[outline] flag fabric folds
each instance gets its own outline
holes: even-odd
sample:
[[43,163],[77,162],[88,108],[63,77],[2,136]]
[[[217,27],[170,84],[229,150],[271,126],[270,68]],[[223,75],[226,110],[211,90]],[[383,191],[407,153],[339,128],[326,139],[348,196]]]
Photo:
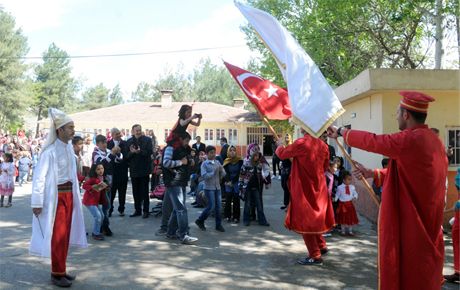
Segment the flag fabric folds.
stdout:
[[255,105],[259,112],[269,119],[276,120],[286,120],[292,117],[288,94],[286,90],[257,75],[226,62],[223,62],[237,83],[253,105]]
[[312,135],[318,137],[345,111],[335,93],[317,66],[286,28],[281,25],[274,17],[264,11],[235,2],[235,4],[258,34],[261,39],[272,53],[276,60],[286,82],[287,86],[292,113],[292,120],[303,128]]

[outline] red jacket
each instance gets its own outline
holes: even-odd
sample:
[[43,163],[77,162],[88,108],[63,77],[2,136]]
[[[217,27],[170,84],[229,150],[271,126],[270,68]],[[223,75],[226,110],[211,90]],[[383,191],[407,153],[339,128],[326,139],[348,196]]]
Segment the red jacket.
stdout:
[[332,205],[327,190],[325,172],[329,165],[329,150],[327,145],[321,140],[306,134],[303,138],[297,139],[293,144],[286,147],[277,147],[276,154],[281,160],[293,157],[289,185],[291,196],[291,201],[288,206],[288,210],[285,220],[285,226],[289,229],[302,234],[319,234],[329,231],[334,224],[334,215]]
[[106,190],[97,191],[92,188],[92,186],[101,183],[101,180],[98,178],[94,178],[94,177],[86,180],[82,187],[85,191],[82,201],[83,205],[90,206],[96,206],[100,204],[105,204],[107,203],[106,194]]
[[344,139],[347,144],[353,147],[388,156],[390,160],[388,168],[383,170],[376,170],[374,175],[376,184],[383,184],[382,202],[380,208],[378,227],[379,273],[379,290],[404,290],[408,289],[427,290],[441,289],[444,249],[442,230],[444,200],[448,163],[444,148],[439,138],[425,125],[420,125],[394,134],[380,135],[354,130],[348,130],[344,132]]

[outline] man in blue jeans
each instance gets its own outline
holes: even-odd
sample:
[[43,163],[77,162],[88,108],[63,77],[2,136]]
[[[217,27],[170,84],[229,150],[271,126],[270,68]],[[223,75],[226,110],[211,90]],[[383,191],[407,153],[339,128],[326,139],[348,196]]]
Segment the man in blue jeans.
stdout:
[[[179,140],[174,139],[169,142],[163,153],[163,177],[166,188],[166,192],[163,203],[171,203],[173,209],[169,219],[166,236],[171,239],[179,238],[183,244],[192,244],[198,241],[198,239],[188,235],[188,215],[185,203],[185,198],[186,194],[185,189],[189,180],[190,176],[191,157],[189,144],[191,137],[186,131],[176,138]],[[168,213],[163,212],[163,216]]]
[[201,164],[201,176],[204,182],[204,189],[206,197],[208,201],[206,208],[195,222],[200,229],[204,231],[206,228],[204,222],[208,217],[212,210],[215,209],[216,226],[216,230],[221,232],[225,232],[225,230],[221,224],[221,210],[222,202],[221,187],[220,185],[221,181],[226,174],[226,173],[221,163],[215,160],[216,156],[216,148],[213,146],[206,146],[207,159]]

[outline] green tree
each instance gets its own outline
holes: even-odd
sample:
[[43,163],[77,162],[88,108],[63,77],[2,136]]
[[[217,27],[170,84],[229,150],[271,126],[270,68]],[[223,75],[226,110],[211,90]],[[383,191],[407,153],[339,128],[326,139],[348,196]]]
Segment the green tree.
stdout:
[[[346,0],[342,1],[330,0],[248,0],[250,5],[259,8],[268,12],[278,19],[290,31],[316,63],[332,85],[339,85],[351,79],[365,69],[385,67],[394,68],[417,68],[422,67],[427,56],[421,45],[426,36],[424,23],[427,10],[433,10],[434,1],[430,0],[407,1],[393,0]],[[282,77],[271,54],[258,38],[254,31],[251,27],[247,26],[242,29],[246,33],[248,45],[261,53],[260,62],[258,70],[266,78],[273,79],[279,84],[283,83]]]
[[155,87],[152,85],[148,83],[143,81],[138,84],[135,91],[131,93],[131,101],[136,102],[157,101],[159,100],[155,92]]
[[199,66],[194,71],[192,79],[193,81],[191,96],[193,100],[200,101],[207,101],[221,104],[232,105],[234,98],[246,98],[228,71],[223,65],[219,66],[212,64],[209,58],[201,60]]
[[28,89],[29,87],[25,81],[24,73],[27,67],[20,58],[25,56],[28,51],[27,40],[20,29],[16,29],[14,18],[0,7],[0,129],[15,129],[23,124],[22,116],[24,115],[30,97]]
[[121,104],[124,102],[123,98],[123,94],[122,92],[119,84],[117,84],[111,91],[109,97],[108,103],[111,105],[116,105]]
[[105,107],[110,105],[109,94],[110,96],[110,89],[106,88],[102,83],[99,84],[93,87],[88,88],[84,93],[83,91],[82,97],[83,109],[86,110],[92,110]]
[[[62,109],[67,112],[74,111],[77,107],[77,102],[75,96],[78,89],[78,83],[71,75],[71,69],[69,55],[63,50],[52,43],[43,55],[43,64],[38,65],[35,69],[36,78],[35,81],[35,102],[33,109],[37,115],[37,120],[40,121],[42,117],[47,117],[47,108],[52,107]],[[38,132],[38,122],[37,124],[37,134]]]
[[153,93],[154,93],[154,100],[160,100],[161,96],[161,91],[166,89],[173,90],[173,101],[178,102],[186,100],[192,100],[191,95],[192,85],[190,81],[190,76],[185,74],[181,72],[182,67],[178,67],[175,71],[167,69],[160,78],[155,81]]

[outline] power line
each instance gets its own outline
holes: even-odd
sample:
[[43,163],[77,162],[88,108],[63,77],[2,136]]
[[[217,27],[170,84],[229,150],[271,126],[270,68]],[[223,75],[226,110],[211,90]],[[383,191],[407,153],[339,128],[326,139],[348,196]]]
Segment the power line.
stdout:
[[66,57],[56,56],[51,56],[47,57],[41,56],[35,56],[13,57],[0,57],[0,59],[21,59],[25,60],[36,59],[70,59],[93,58],[116,57],[138,56],[149,55],[167,54],[184,53],[192,52],[213,50],[222,49],[243,47],[247,45],[229,45],[231,46],[210,47],[190,49],[174,50],[157,51],[149,52],[135,52],[129,53],[107,54],[80,55],[64,56]]

